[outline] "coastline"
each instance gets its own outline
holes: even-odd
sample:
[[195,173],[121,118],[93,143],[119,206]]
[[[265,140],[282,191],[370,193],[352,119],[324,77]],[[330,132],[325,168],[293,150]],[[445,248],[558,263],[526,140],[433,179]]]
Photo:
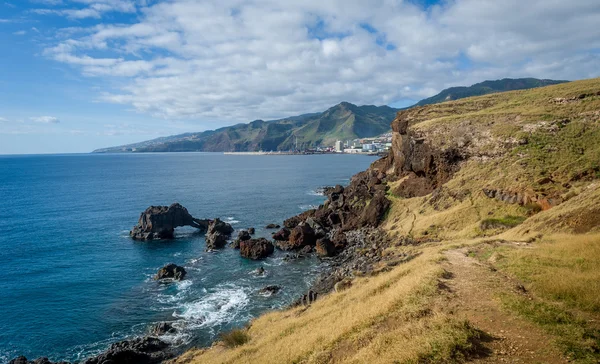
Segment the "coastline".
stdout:
[[[113,353],[118,350],[131,350],[142,354],[146,353],[153,358],[157,358],[158,362],[175,357],[188,349],[188,346],[184,347],[168,347],[163,345],[159,336],[151,335],[135,337],[114,343],[107,349],[97,355],[82,360],[81,363],[92,364],[107,358],[107,354]],[[323,258],[323,262],[319,265],[324,268],[330,265],[337,265],[334,258]],[[302,259],[302,256],[292,250],[288,254],[290,260],[298,259]],[[28,363],[32,361],[24,361],[24,357],[17,357],[10,363]],[[293,216],[287,220],[293,219],[306,214],[306,212]],[[293,299],[287,302],[290,306],[294,304]],[[325,192],[318,192],[325,197]],[[319,289],[319,292],[323,293],[324,289]],[[284,309],[286,306],[280,307]],[[53,363],[49,361],[45,363]],[[67,363],[63,361],[59,363]]]

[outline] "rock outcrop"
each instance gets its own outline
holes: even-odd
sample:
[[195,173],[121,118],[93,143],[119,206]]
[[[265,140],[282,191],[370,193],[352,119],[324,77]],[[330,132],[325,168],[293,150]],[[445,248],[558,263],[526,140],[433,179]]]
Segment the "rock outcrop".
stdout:
[[407,198],[427,195],[449,180],[460,167],[460,163],[469,157],[466,148],[460,148],[451,145],[443,149],[435,147],[422,135],[410,128],[414,111],[409,112],[399,112],[392,123],[392,148],[389,155],[384,162],[386,170],[391,170],[395,178],[403,180],[395,190],[393,194]]
[[131,340],[126,340],[112,344],[109,349],[96,357],[85,360],[82,364],[101,364],[132,363],[149,364],[160,363],[172,357],[172,353],[167,351],[169,345],[165,342],[157,338],[149,337],[144,337]]
[[291,231],[287,228],[285,227],[280,230],[272,235],[272,238],[277,241],[287,241],[289,238]]
[[168,334],[172,334],[177,332],[177,330],[171,323],[165,322],[160,322],[155,325],[151,328],[151,332],[153,335],[160,336]]
[[223,248],[227,243],[227,241],[230,237],[234,230],[232,226],[226,222],[222,221],[218,218],[217,218],[209,223],[207,232],[205,237],[207,250],[218,249]]
[[20,356],[8,362],[8,364],[70,364],[67,362],[62,361],[60,362],[51,362],[48,358],[44,357],[36,359],[37,360],[30,361],[24,356]]
[[209,225],[209,220],[202,220],[194,218],[185,207],[178,203],[175,203],[169,206],[151,206],[142,212],[137,225],[130,231],[130,235],[133,239],[140,240],[167,239],[172,239],[174,236],[174,229],[183,226],[191,226],[199,229],[205,231]]
[[187,272],[184,268],[175,264],[171,263],[161,268],[155,276],[154,278],[155,280],[170,279],[178,281],[183,280]]
[[277,293],[281,290],[281,286],[275,285],[269,285],[259,290],[258,292],[260,295],[269,296],[270,296]]
[[256,260],[262,259],[267,257],[274,252],[274,248],[273,244],[264,238],[260,238],[256,239],[252,239],[243,241],[240,242],[240,252],[241,256],[251,259]]

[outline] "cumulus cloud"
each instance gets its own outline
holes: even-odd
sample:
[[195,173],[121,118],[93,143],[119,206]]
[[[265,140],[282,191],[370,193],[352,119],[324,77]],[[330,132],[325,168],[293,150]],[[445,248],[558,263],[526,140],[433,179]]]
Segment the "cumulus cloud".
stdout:
[[105,89],[100,96],[103,101],[128,105],[140,112],[171,119],[226,120],[247,120],[257,118],[272,118],[320,110],[344,100],[360,104],[387,104],[406,99],[417,100],[431,95],[446,87],[506,77],[532,77],[569,79],[600,76],[600,3],[596,0],[580,0],[576,2],[506,0],[455,0],[424,8],[413,2],[397,0],[312,0],[294,1],[256,0],[174,0],[157,2],[98,0],[75,0],[76,8],[44,10],[75,18],[81,16],[101,18],[108,11],[138,12],[139,16],[130,24],[112,24],[101,21],[90,27],[65,30],[61,40],[45,50],[44,54],[53,59],[80,69],[83,74],[94,77],[115,78],[118,89]]
[[53,124],[57,124],[61,121],[56,117],[50,116],[40,116],[36,117],[30,117],[30,120],[34,122],[40,123]]

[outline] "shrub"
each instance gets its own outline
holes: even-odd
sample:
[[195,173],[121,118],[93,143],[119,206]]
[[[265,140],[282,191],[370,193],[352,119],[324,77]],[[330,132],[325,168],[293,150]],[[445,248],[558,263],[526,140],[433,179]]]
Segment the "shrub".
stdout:
[[221,333],[220,337],[225,346],[229,348],[240,346],[246,343],[250,340],[250,337],[245,329],[235,329],[226,333]]

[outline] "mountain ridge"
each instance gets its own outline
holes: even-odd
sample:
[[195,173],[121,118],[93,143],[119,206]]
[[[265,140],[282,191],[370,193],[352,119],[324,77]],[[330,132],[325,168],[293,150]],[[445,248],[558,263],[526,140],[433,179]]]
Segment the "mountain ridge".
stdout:
[[[213,152],[239,152],[264,150],[283,151],[291,150],[297,147],[301,149],[331,146],[338,140],[346,140],[378,136],[391,130],[389,124],[393,120],[398,109],[387,106],[366,105],[358,106],[348,102],[342,102],[322,112],[309,113],[290,117],[265,121],[260,119],[252,121],[200,132],[190,132],[119,146],[97,149],[92,153],[139,152],[190,152],[194,151]],[[569,81],[528,78],[515,79],[505,78],[500,80],[488,80],[469,86],[450,87],[431,97],[422,100],[409,108],[493,93],[534,88],[563,83]]]

